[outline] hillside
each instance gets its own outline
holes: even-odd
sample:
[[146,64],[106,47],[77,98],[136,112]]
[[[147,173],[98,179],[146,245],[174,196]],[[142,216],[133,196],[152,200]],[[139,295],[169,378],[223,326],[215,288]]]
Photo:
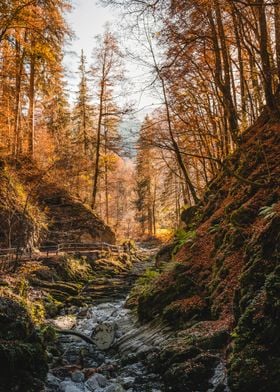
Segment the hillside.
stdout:
[[115,234],[100,218],[80,202],[76,200],[64,189],[52,182],[51,174],[37,168],[33,163],[28,160],[15,161],[1,159],[0,164],[0,247],[14,247],[33,248],[43,244],[47,245],[74,242],[97,242],[102,241],[115,244]]
[[[279,302],[280,268],[280,199],[279,183],[280,173],[280,124],[265,112],[243,136],[242,144],[233,155],[226,160],[220,174],[210,184],[200,204],[185,211],[182,215],[185,225],[185,233],[179,238],[169,259],[172,263],[161,266],[163,272],[158,276],[153,276],[138,298],[138,313],[142,322],[160,318],[173,326],[177,331],[174,341],[153,357],[154,368],[162,373],[171,391],[181,392],[192,391],[227,391],[226,378],[232,392],[274,392],[279,389],[280,366],[280,313]],[[165,255],[161,252],[156,264],[161,265]],[[214,387],[208,383],[215,371]]]

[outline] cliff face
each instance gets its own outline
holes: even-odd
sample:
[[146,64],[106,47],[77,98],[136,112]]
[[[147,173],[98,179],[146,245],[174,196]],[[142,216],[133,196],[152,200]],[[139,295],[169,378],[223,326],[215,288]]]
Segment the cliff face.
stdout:
[[49,174],[38,169],[29,161],[16,161],[0,160],[0,247],[35,247],[41,244],[53,244],[75,242],[89,242],[104,241],[110,243],[115,243],[115,234],[100,218],[81,203],[73,198],[63,189],[52,182]]
[[48,221],[48,230],[44,242],[46,244],[69,243],[84,243],[105,242],[113,244],[116,242],[115,235],[111,228],[104,223],[99,217],[81,203],[73,199],[65,191],[60,189],[53,185],[50,188],[49,184],[40,186],[39,205],[43,207]]
[[7,162],[3,160],[0,160],[0,248],[21,247],[33,247],[39,243],[46,228],[46,221],[44,213],[39,209],[33,201],[31,201],[28,188],[24,186],[18,177]]
[[[139,317],[143,320],[149,320],[157,316],[162,318],[180,330],[174,344],[160,354],[159,367],[171,389],[178,392],[195,390],[206,391],[210,388],[209,381],[218,363],[226,363],[228,382],[232,391],[245,392],[273,392],[279,389],[280,373],[280,308],[279,302],[280,282],[280,194],[279,190],[280,168],[280,123],[269,119],[265,113],[244,135],[242,145],[226,162],[219,176],[212,181],[200,205],[185,211],[182,216],[186,225],[185,243],[173,257],[174,265],[154,280],[150,290],[146,290],[138,300]],[[225,383],[221,382],[217,390],[221,391],[226,390]],[[180,385],[175,381],[180,379]]]

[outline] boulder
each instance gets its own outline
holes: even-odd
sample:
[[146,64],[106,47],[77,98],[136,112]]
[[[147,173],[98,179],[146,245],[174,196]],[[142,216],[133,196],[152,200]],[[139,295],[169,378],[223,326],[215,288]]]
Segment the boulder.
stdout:
[[99,349],[102,350],[106,350],[110,348],[114,341],[115,337],[116,327],[115,323],[111,322],[105,322],[98,324],[93,331],[91,337],[94,342]]

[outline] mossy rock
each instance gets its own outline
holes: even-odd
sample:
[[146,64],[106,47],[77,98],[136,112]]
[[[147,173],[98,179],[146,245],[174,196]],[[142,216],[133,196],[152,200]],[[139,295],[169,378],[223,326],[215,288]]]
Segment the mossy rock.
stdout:
[[59,290],[51,289],[49,289],[49,292],[52,297],[57,301],[58,301],[62,303],[66,303],[69,297],[69,294],[66,293]]
[[41,390],[42,384],[48,370],[44,344],[40,336],[37,332],[33,324],[29,314],[22,304],[11,298],[1,297],[0,300],[0,361],[1,365],[0,370],[0,391],[3,392],[11,391],[36,392]]
[[229,365],[228,373],[229,377],[229,385],[232,392],[275,392],[279,390],[280,370],[280,358],[271,354],[263,345],[251,344],[241,351],[232,355]]
[[45,296],[44,295],[43,302],[47,317],[51,318],[55,317],[64,306],[64,305],[62,302],[58,301],[55,299],[49,294]]
[[34,330],[34,326],[27,311],[21,304],[10,298],[4,297],[0,297],[0,339],[9,340],[14,340],[27,339],[33,334]]
[[32,280],[32,285],[35,286],[42,288],[45,288],[53,290],[57,290],[70,295],[77,295],[81,287],[78,283],[74,283],[64,282],[58,281],[53,283],[51,282],[45,282],[41,280],[35,279],[37,280]]
[[196,320],[196,321],[204,319],[207,315],[208,311],[207,305],[205,300],[201,297],[197,295],[191,297],[175,301],[174,301],[165,308],[163,312],[163,317],[170,323],[178,327],[183,323],[190,320]]
[[181,220],[188,226],[199,223],[200,217],[200,213],[199,215],[200,210],[199,206],[195,205],[196,206],[192,206],[184,210],[181,214]]
[[69,298],[68,296],[67,303],[68,305],[81,306],[82,306],[87,303],[92,303],[92,298],[88,296],[70,296]]
[[230,221],[233,226],[246,226],[252,224],[256,218],[258,214],[259,213],[255,210],[251,208],[243,206],[241,206],[241,207],[233,212],[230,216]]
[[172,364],[168,370],[164,373],[163,378],[167,387],[169,391],[174,392],[200,391],[204,391],[208,390],[209,386],[208,381],[213,374],[215,366],[218,364],[219,360],[216,356],[206,353],[198,356],[192,360],[181,363],[176,363]]
[[192,296],[197,294],[198,288],[190,277],[187,272],[189,268],[186,264],[179,265],[176,265],[172,271],[160,275],[154,282],[152,287],[141,294],[138,299],[138,316],[141,321],[147,321],[153,319],[154,316],[162,313],[166,306],[167,306],[174,301],[182,299],[188,296]]
[[179,339],[174,341],[172,345],[165,346],[160,352],[155,354],[152,358],[151,363],[153,370],[157,372],[162,373],[166,372],[174,363],[181,363],[192,359],[196,357],[201,354],[201,350],[197,346],[191,345],[187,345]]

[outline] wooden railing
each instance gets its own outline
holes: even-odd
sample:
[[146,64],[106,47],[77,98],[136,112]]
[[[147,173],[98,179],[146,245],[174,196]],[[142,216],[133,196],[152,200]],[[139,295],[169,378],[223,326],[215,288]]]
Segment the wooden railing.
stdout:
[[103,251],[107,252],[111,255],[115,254],[119,254],[124,251],[129,251],[122,246],[113,245],[103,242],[97,242],[95,243],[63,243],[55,245],[47,246],[42,246],[34,250],[34,249],[27,250],[22,248],[0,248],[0,272],[6,272],[10,269],[12,269],[15,262],[20,261],[36,259],[45,257],[49,257],[63,253],[77,253],[86,252]]

